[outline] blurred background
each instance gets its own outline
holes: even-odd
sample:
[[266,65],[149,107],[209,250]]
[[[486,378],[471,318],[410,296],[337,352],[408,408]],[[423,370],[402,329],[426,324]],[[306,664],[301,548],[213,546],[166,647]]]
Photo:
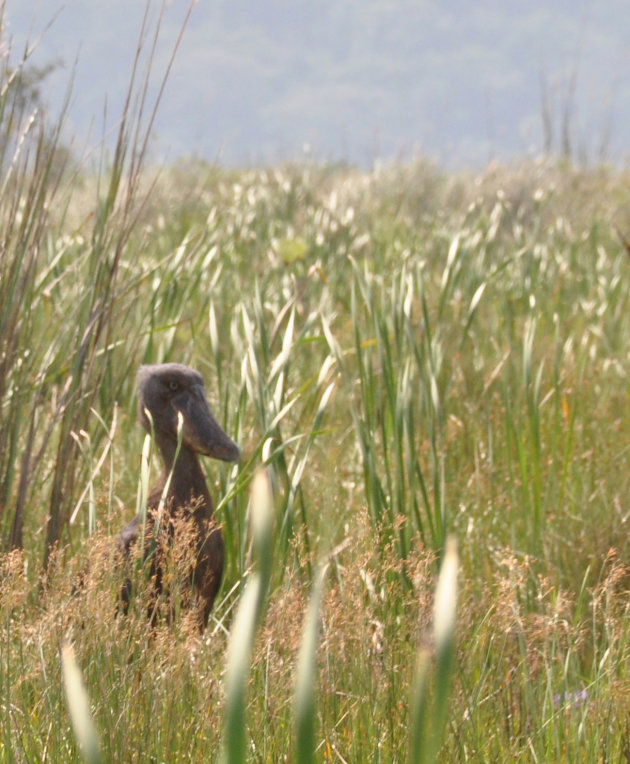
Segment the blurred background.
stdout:
[[[283,0],[206,0],[195,5],[170,75],[152,135],[152,155],[161,161],[192,155],[231,166],[248,166],[310,156],[320,161],[343,161],[369,168],[377,160],[405,160],[421,154],[448,169],[482,166],[494,159],[502,161],[544,153],[566,155],[577,161],[626,163],[627,157],[626,129],[630,116],[630,31],[626,3],[616,0],[599,3],[586,0],[534,0],[524,3],[411,0],[322,0],[316,4]],[[5,47],[18,59],[27,45],[37,45],[30,60],[38,67],[54,66],[43,82],[42,99],[58,112],[73,80],[66,130],[88,147],[113,131],[120,113],[146,3],[123,0],[5,0]],[[189,3],[180,0],[166,4],[155,54],[155,74],[165,70]]]

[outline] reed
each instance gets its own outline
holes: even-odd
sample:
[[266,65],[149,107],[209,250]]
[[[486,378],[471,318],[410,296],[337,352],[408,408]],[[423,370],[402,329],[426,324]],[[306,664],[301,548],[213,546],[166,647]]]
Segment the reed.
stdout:
[[[71,643],[86,694],[77,706],[98,732],[101,760],[366,761],[618,761],[627,751],[628,622],[627,446],[630,418],[626,398],[630,333],[627,253],[620,238],[630,230],[627,172],[604,168],[579,169],[549,160],[486,170],[475,178],[446,174],[422,161],[368,171],[308,163],[235,171],[191,162],[147,173],[146,141],[153,111],[140,71],[151,61],[151,42],[135,65],[116,151],[93,172],[61,155],[60,125],[17,110],[5,94],[15,64],[0,70],[0,128],[13,142],[0,141],[0,529],[4,551],[0,557],[0,760],[80,760],[86,748],[73,730],[59,647]],[[140,364],[178,360],[202,371],[212,410],[244,452],[240,465],[205,464],[226,543],[225,578],[206,631],[200,636],[177,603],[189,594],[177,574],[187,549],[173,549],[167,564],[173,617],[151,627],[145,615],[151,589],[140,557],[133,572],[135,595],[126,617],[115,613],[124,572],[112,537],[143,505],[159,463],[135,420],[135,373]],[[258,501],[250,493],[262,468],[273,500],[274,533],[252,531]],[[141,38],[154,39],[149,13]]]

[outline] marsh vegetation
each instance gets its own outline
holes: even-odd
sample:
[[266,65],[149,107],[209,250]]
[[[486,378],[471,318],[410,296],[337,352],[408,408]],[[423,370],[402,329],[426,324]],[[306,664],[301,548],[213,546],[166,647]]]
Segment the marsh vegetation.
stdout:
[[[233,172],[193,161],[153,171],[142,162],[147,124],[132,110],[125,114],[116,151],[97,171],[60,166],[55,134],[22,115],[17,148],[0,158],[0,530],[4,550],[0,559],[0,750],[4,761],[72,761],[80,755],[65,703],[60,649],[71,643],[87,694],[104,761],[210,761],[221,755],[276,762],[313,754],[316,761],[395,762],[436,754],[440,761],[619,761],[628,756],[629,661],[628,573],[630,260],[618,233],[630,235],[630,176],[614,169],[583,170],[550,160],[488,169],[475,176],[445,175],[423,161],[365,171],[306,163]],[[141,559],[135,569],[137,594],[126,618],[114,616],[121,579],[112,537],[139,508],[160,465],[136,422],[135,373],[140,363],[183,362],[201,371],[216,419],[243,449],[239,466],[211,463],[207,471],[225,541],[225,578],[202,637],[183,614],[173,623],[148,624],[142,586],[149,586]],[[460,554],[455,651],[434,654],[434,591],[451,536]],[[262,503],[274,520],[251,535],[251,509]],[[178,561],[187,549],[172,550],[171,608],[178,607]],[[251,484],[262,466],[270,492],[251,502]],[[238,621],[242,652],[235,656],[229,632]],[[0,109],[0,129],[20,116]],[[245,719],[240,741],[229,735]]]

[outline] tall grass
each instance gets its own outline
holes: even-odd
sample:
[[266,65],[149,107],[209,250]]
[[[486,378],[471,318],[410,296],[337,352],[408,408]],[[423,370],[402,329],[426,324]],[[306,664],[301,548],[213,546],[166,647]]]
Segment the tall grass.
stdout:
[[[1,159],[0,232],[0,525],[4,550],[0,563],[0,759],[77,761],[87,745],[76,740],[66,702],[72,695],[98,735],[102,760],[279,761],[581,761],[622,760],[628,748],[627,709],[628,682],[627,386],[630,333],[627,256],[615,232],[630,230],[627,175],[619,170],[580,170],[549,161],[488,170],[476,178],[447,176],[423,162],[367,172],[307,164],[236,172],[192,162],[147,173],[146,144],[153,112],[140,71],[156,36],[148,13],[115,152],[96,173],[58,162],[61,124],[45,127],[39,114],[19,114],[0,86],[0,129],[18,125]],[[151,627],[146,617],[146,581],[138,561],[137,594],[126,618],[115,614],[123,577],[112,536],[143,506],[156,466],[154,452],[135,421],[135,374],[138,364],[170,360],[193,364],[202,372],[216,418],[243,448],[240,466],[209,465],[208,478],[226,543],[225,579],[206,632],[199,637],[186,615]],[[263,467],[273,499],[275,531],[262,545],[250,531],[254,515],[250,488]],[[448,628],[440,627],[443,602],[450,602]],[[5,59],[1,83],[18,75]],[[455,581],[457,585],[457,630],[452,628]]]
[[64,683],[69,710],[75,734],[82,750],[85,760],[90,764],[96,764],[101,761],[100,750],[100,744],[89,709],[89,699],[83,683],[80,671],[76,663],[73,648],[69,645],[64,645],[61,656]]
[[272,561],[272,538],[274,529],[273,502],[267,477],[261,471],[253,482],[251,513],[252,539],[255,569],[250,575],[233,622],[227,656],[226,675],[226,699],[223,758],[225,762],[236,763],[245,761],[247,748],[245,712],[246,693],[255,633],[263,615],[267,597]]
[[[65,112],[51,129],[42,113],[21,111],[28,105],[13,95],[28,64],[28,50],[16,66],[11,65],[8,52],[3,58],[2,87],[0,91],[0,132],[16,138],[2,140],[2,147],[14,147],[13,155],[2,162],[2,317],[0,325],[2,396],[8,403],[2,410],[0,435],[8,447],[3,450],[3,535],[6,546],[23,547],[26,508],[34,502],[32,488],[45,480],[49,499],[45,519],[44,554],[45,562],[67,527],[70,506],[78,491],[76,483],[78,451],[72,435],[94,429],[92,412],[97,402],[103,404],[105,389],[111,406],[128,378],[139,350],[138,340],[121,343],[122,319],[134,294],[133,281],[120,279],[129,242],[148,195],[138,189],[157,104],[148,100],[148,87],[155,44],[146,51],[151,32],[150,4],[147,5],[111,163],[98,174],[93,194],[77,228],[69,232],[65,223],[76,187],[82,183],[78,169],[59,165],[58,156],[69,157],[60,144]],[[144,56],[149,62],[143,79],[139,71]],[[17,451],[27,432],[25,446]],[[43,521],[41,510],[35,524]]]

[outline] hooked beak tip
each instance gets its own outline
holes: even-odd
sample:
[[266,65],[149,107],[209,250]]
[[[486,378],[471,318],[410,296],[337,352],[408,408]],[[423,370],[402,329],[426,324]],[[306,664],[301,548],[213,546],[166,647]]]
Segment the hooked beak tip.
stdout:
[[222,457],[224,461],[232,463],[236,463],[240,461],[241,457],[241,452],[239,447],[235,443],[231,443],[233,444],[227,448]]

